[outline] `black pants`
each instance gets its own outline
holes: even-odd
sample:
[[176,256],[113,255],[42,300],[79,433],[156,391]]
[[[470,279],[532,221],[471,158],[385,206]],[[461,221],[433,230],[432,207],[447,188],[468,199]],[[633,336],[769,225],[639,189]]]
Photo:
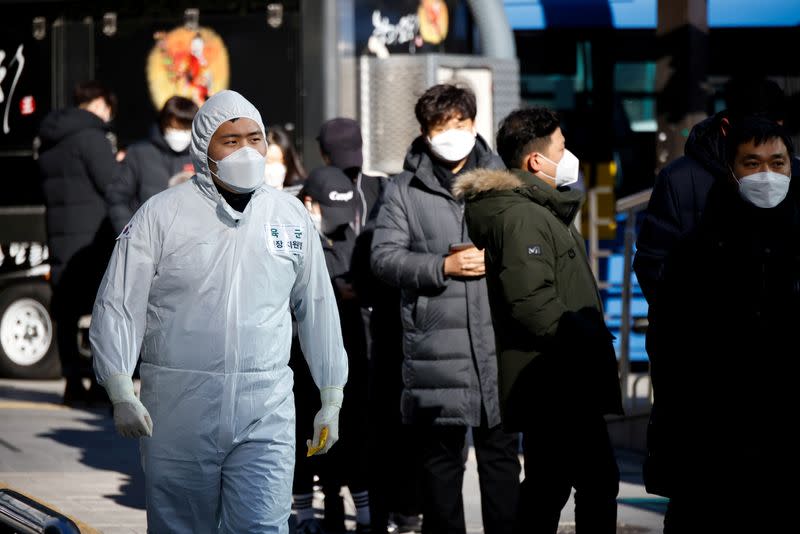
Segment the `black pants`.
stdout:
[[611,445],[605,420],[600,416],[560,417],[523,433],[523,446],[525,461],[525,477],[522,487],[515,532],[530,534],[553,534],[557,532],[561,510],[568,501],[572,488],[576,489],[575,502],[576,532],[581,533],[616,533],[617,496],[619,487],[619,472]]
[[[745,450],[740,450],[741,443],[732,439],[727,443],[720,443],[718,448],[704,448],[702,442],[696,445],[697,455],[682,462],[677,468],[681,473],[671,494],[664,521],[664,534],[704,534],[710,532],[797,532],[797,520],[792,510],[796,508],[800,493],[795,481],[800,467],[794,459],[797,452],[782,448],[781,443],[791,443],[790,439],[781,440],[774,434],[764,439],[763,446],[757,443]],[[750,438],[744,432],[740,441]]]
[[399,293],[392,290],[381,296],[370,317],[371,347],[371,356],[369,364],[369,405],[370,483],[369,489],[373,531],[382,533],[386,531],[390,513],[417,517],[421,512],[421,482],[422,464],[419,441],[414,425],[403,425],[400,407],[403,387],[402,374],[403,353],[402,348],[402,327],[400,317]]
[[[462,495],[463,477],[467,455],[466,439],[467,427],[459,426],[433,426],[420,429],[423,460],[423,534],[453,534],[466,532]],[[484,530],[485,534],[499,534],[512,532],[519,493],[518,435],[504,432],[499,425],[492,428],[483,425],[472,429],[479,476]]]
[[[87,376],[95,381],[90,360],[81,356],[78,345],[79,321],[82,316],[91,314],[94,302],[103,274],[96,266],[86,266],[79,255],[53,285],[52,310],[53,318],[56,324],[56,337],[63,377],[70,381],[76,381]],[[100,268],[106,268],[104,263]]]

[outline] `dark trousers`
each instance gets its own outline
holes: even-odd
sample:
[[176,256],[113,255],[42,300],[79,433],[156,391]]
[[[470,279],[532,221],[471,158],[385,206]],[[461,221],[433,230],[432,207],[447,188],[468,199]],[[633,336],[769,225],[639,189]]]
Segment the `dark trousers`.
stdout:
[[79,321],[82,316],[91,314],[94,301],[100,282],[95,273],[90,273],[79,276],[68,270],[53,287],[52,313],[56,326],[55,331],[63,377],[69,382],[76,382],[85,377],[90,377],[94,383],[95,379],[90,360],[81,356],[78,345]]
[[[433,426],[420,429],[423,460],[423,534],[453,534],[466,533],[462,494],[463,478],[467,456],[466,438],[467,426]],[[519,493],[519,482],[518,435],[504,432],[500,425],[492,428],[483,425],[472,429],[479,476],[484,530],[485,534],[499,534],[512,532]]]
[[705,448],[702,442],[696,445],[697,457],[686,458],[674,470],[680,473],[669,501],[664,521],[664,534],[704,534],[710,532],[741,532],[756,533],[797,531],[797,520],[792,510],[796,508],[800,493],[795,481],[800,469],[794,458],[797,452],[784,448],[781,444],[797,440],[781,439],[775,434],[766,439],[762,433],[756,435],[765,442],[741,450],[741,442],[749,438],[744,432],[740,442],[731,441],[716,448]]
[[523,446],[525,462],[525,477],[522,486],[515,532],[530,534],[553,534],[557,532],[561,510],[568,501],[572,488],[575,488],[575,511],[576,529],[577,533],[616,533],[616,502],[619,486],[619,472],[610,441],[605,420],[600,415],[560,418],[523,433]]

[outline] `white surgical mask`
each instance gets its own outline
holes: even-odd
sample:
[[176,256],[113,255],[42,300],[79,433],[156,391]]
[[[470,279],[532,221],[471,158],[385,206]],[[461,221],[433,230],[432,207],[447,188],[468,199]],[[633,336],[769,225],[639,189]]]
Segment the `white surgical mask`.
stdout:
[[458,162],[466,158],[474,148],[476,140],[476,134],[470,131],[457,129],[451,129],[438,134],[433,137],[428,139],[429,144],[434,155],[443,160],[449,162]]
[[265,158],[258,151],[251,147],[244,147],[239,149],[217,162],[208,156],[208,160],[217,164],[217,172],[213,174],[237,193],[246,193],[254,191],[260,185],[264,183]]
[[570,185],[578,181],[579,177],[579,159],[572,153],[569,150],[565,149],[561,160],[557,163],[553,161],[541,154],[542,158],[556,165],[556,176],[552,177],[541,171],[540,172],[549,179],[554,180],[556,188]]
[[783,174],[770,171],[766,171],[745,176],[739,179],[734,175],[738,183],[740,196],[745,200],[760,208],[773,208],[782,202],[787,195],[790,183],[790,177]]
[[285,164],[275,162],[265,164],[264,173],[264,177],[266,184],[276,189],[283,189],[283,186],[287,170]]
[[164,138],[170,148],[175,152],[179,153],[185,151],[188,147],[191,141],[191,130],[186,130],[167,128],[164,133]]

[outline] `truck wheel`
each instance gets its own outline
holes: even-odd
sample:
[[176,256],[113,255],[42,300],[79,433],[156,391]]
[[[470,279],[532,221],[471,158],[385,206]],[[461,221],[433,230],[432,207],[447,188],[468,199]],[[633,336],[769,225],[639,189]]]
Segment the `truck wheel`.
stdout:
[[44,379],[60,377],[60,367],[53,323],[49,310],[51,291],[47,283],[26,283],[8,287],[0,291],[0,375],[9,378]]

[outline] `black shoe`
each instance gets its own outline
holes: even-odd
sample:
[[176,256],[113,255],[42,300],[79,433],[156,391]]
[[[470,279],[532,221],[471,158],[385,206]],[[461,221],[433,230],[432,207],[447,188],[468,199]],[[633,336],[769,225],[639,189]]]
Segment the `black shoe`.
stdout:
[[421,524],[422,522],[419,515],[407,515],[395,513],[391,516],[397,528],[396,532],[399,534],[408,534],[417,532],[421,532]]
[[355,529],[356,534],[372,534],[373,530],[369,524],[363,524],[357,523],[356,526],[356,531]]
[[67,379],[62,401],[63,404],[67,406],[74,406],[80,404],[86,404],[89,399],[89,392],[84,387],[81,379]]

